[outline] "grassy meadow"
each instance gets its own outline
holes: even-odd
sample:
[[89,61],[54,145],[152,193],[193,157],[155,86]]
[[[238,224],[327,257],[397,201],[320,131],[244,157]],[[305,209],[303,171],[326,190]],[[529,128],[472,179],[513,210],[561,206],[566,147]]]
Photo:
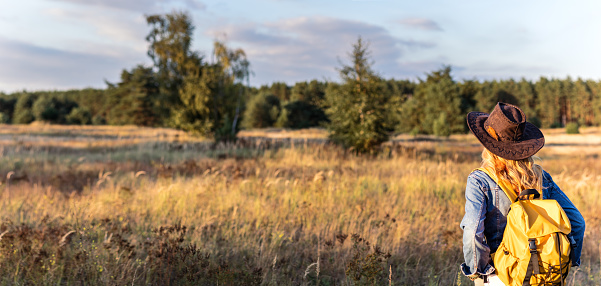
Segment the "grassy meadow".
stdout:
[[[326,142],[324,131],[317,129],[289,132],[278,130],[244,131],[238,144],[215,144],[173,130],[130,127],[71,127],[47,125],[1,125],[0,130],[0,285],[402,285],[471,285],[469,280],[459,275],[459,264],[463,261],[460,222],[464,212],[464,191],[467,175],[479,165],[481,147],[471,135],[454,135],[449,138],[398,136],[383,146],[378,156],[356,156]],[[587,223],[581,268],[571,272],[567,285],[600,285],[601,195],[601,129],[590,128],[577,135],[566,135],[563,129],[544,130],[548,143],[539,154],[543,166],[581,211]],[[262,141],[247,136],[261,136]]]

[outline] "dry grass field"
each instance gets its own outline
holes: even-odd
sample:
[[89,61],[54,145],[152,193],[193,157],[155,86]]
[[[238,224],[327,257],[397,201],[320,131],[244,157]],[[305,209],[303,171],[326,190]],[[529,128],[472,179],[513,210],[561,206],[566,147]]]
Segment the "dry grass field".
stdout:
[[[472,135],[457,135],[449,138],[398,136],[383,146],[379,155],[358,157],[324,141],[325,131],[317,129],[300,131],[262,130],[243,132],[239,144],[219,145],[172,130],[130,127],[108,127],[22,126],[2,125],[0,129],[0,284],[17,285],[425,285],[470,285],[470,281],[458,275],[462,258],[460,221],[463,215],[465,181],[468,174],[479,165],[480,147]],[[548,145],[539,153],[543,166],[581,211],[587,223],[581,268],[571,272],[567,285],[600,285],[601,195],[601,130],[590,128],[577,135],[565,135],[563,130],[544,130]],[[278,144],[278,140],[290,137],[302,140]],[[244,136],[264,136],[265,143]]]

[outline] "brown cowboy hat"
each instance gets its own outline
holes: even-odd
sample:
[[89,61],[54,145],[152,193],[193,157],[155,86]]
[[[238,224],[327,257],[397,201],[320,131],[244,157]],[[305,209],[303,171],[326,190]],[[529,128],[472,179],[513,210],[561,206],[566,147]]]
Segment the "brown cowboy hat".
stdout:
[[539,128],[532,124],[526,121],[526,117],[522,110],[516,106],[509,104],[499,102],[490,114],[479,112],[470,112],[467,116],[467,123],[469,128],[485,148],[494,154],[505,159],[515,160],[519,160],[527,158],[538,152],[544,145],[545,140],[543,135]]

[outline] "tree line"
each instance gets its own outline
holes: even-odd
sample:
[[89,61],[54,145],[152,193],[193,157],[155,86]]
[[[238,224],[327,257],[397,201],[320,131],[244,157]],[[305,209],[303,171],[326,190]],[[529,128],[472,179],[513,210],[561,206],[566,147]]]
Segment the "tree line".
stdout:
[[467,132],[465,113],[475,110],[489,112],[498,101],[519,105],[524,110],[530,122],[542,128],[562,127],[569,123],[576,123],[582,126],[601,125],[601,82],[597,81],[570,78],[560,79],[542,77],[535,81],[514,79],[485,81],[471,80],[455,80],[451,67],[445,66],[416,81],[408,80],[386,79],[374,71],[368,44],[359,38],[348,55],[348,62],[339,67],[340,82],[329,82],[316,80],[300,82],[290,85],[280,82],[258,87],[250,87],[251,65],[243,49],[231,49],[223,42],[215,41],[212,52],[207,54],[192,50],[191,45],[194,28],[188,15],[182,11],[168,14],[146,16],[150,31],[146,37],[149,45],[148,55],[152,61],[152,66],[139,65],[122,71],[120,81],[116,83],[107,82],[106,89],[81,89],[77,90],[0,93],[0,123],[25,124],[38,121],[60,124],[95,124],[155,126],[173,127],[219,140],[234,140],[239,129],[272,127],[297,128],[323,126],[328,128],[332,140],[362,152],[370,150],[387,139],[391,133],[432,134],[442,136]]

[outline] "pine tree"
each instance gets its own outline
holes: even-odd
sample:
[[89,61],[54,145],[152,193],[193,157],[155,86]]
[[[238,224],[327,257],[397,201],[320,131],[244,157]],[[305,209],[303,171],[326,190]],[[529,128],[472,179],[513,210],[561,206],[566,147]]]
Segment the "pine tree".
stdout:
[[123,70],[121,76],[121,82],[111,87],[107,90],[107,100],[104,113],[106,114],[108,123],[119,125],[130,124],[144,126],[155,126],[159,124],[160,120],[160,114],[159,87],[156,80],[155,74],[151,68],[140,65],[130,71]]
[[445,67],[427,75],[427,79],[423,81],[417,86],[412,106],[419,109],[415,119],[422,123],[412,132],[417,133],[433,134],[441,136],[448,136],[453,133],[465,132],[465,114],[461,111],[462,99],[459,87],[451,77],[451,67]]
[[351,63],[342,67],[339,71],[343,84],[339,85],[329,85],[325,95],[326,112],[331,122],[327,125],[330,139],[346,147],[351,148],[361,153],[369,152],[388,139],[392,127],[390,123],[386,121],[388,111],[387,107],[388,99],[383,92],[383,81],[371,68],[371,62],[367,44],[360,37],[353,46],[353,50],[349,55]]

